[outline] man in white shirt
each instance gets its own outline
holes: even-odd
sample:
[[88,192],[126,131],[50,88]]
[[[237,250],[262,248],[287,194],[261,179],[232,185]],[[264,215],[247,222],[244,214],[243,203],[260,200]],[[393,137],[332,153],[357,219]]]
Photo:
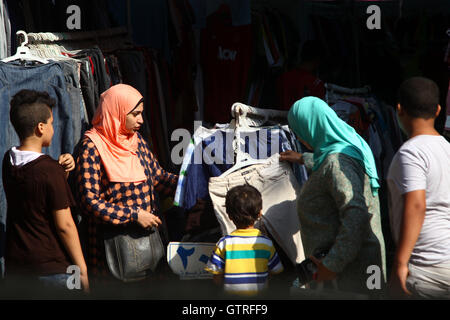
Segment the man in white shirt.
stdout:
[[439,104],[439,89],[434,82],[425,78],[415,77],[404,81],[399,90],[399,102],[397,106],[397,113],[403,131],[408,135],[408,139],[401,147],[393,158],[388,175],[390,221],[392,234],[397,246],[390,282],[391,294],[397,298],[399,294],[424,298],[450,298],[450,143],[435,130],[434,125],[435,118],[439,115],[441,108]]

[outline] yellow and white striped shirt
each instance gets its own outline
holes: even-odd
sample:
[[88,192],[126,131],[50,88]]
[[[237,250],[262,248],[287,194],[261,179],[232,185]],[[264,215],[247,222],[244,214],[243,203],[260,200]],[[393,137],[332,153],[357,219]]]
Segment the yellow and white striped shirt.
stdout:
[[269,273],[276,274],[283,271],[283,267],[271,240],[262,234],[258,229],[251,228],[249,229],[237,229],[229,235],[222,237],[218,242],[211,257],[208,262],[205,270],[214,274],[220,274],[224,273],[224,288],[226,292],[239,294],[252,295],[256,294],[266,288]]

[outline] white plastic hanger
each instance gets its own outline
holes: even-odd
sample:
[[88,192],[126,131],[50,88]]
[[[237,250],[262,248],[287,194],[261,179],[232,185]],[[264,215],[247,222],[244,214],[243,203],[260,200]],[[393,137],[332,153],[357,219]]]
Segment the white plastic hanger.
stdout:
[[220,177],[224,177],[230,174],[231,173],[243,168],[249,166],[256,164],[260,164],[265,162],[268,160],[266,159],[256,159],[252,158],[249,154],[241,151],[239,147],[237,148],[236,157],[236,163],[232,167],[222,174],[221,173]]
[[45,59],[36,56],[31,53],[30,49],[26,46],[28,43],[28,39],[27,34],[23,31],[17,31],[16,35],[22,34],[24,37],[24,43],[23,41],[19,47],[18,47],[15,55],[8,57],[2,60],[2,62],[6,62],[5,63],[17,60],[35,61],[44,64],[48,63],[49,61]]
[[234,122],[235,128],[235,132],[233,144],[233,148],[236,154],[236,160],[234,165],[229,169],[220,175],[220,177],[224,177],[240,169],[251,165],[264,163],[268,159],[256,159],[252,158],[249,154],[244,152],[241,148],[241,143],[244,147],[245,141],[241,137],[241,133],[242,129],[249,129],[244,120],[242,121],[245,116],[245,113],[243,114],[239,104],[234,104],[232,108],[232,113],[234,113],[235,120]]

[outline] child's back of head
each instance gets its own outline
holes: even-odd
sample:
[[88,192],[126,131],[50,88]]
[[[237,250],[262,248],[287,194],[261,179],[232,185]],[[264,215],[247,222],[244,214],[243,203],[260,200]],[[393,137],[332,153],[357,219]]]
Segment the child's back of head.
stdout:
[[50,97],[48,93],[24,89],[15,94],[10,103],[11,107],[10,112],[10,120],[21,141],[26,139],[33,135],[37,126],[41,123],[47,124],[49,119],[52,117],[52,107],[56,104],[55,100]]
[[255,187],[248,185],[243,185],[241,186],[237,186],[229,190],[226,196],[225,204],[227,213],[230,218],[238,229],[251,228],[260,216],[262,208],[262,199],[261,194]]

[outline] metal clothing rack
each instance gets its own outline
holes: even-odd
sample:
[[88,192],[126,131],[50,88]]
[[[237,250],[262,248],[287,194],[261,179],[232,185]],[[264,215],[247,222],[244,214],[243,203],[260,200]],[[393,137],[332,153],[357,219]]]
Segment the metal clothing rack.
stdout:
[[128,36],[128,27],[119,27],[115,28],[107,29],[92,31],[78,32],[56,33],[50,32],[28,33],[29,44],[43,43],[47,43],[63,41],[70,41],[97,40],[101,38],[109,38],[121,36]]
[[[132,43],[131,38],[132,34],[131,19],[131,0],[126,0],[127,20],[127,25],[120,27],[106,29],[90,31],[64,32],[50,32],[28,33],[28,44],[42,44],[60,42],[91,41],[98,43],[100,39],[103,40],[114,38],[122,37],[128,40],[127,42]],[[25,40],[18,37],[18,43],[21,43]],[[24,5],[28,6],[27,0]]]
[[266,159],[253,159],[251,155],[242,150],[240,146],[244,144],[245,142],[241,136],[241,132],[244,131],[252,126],[257,127],[261,126],[269,120],[282,120],[286,121],[288,112],[286,111],[256,108],[237,102],[232,105],[231,112],[234,119],[232,121],[229,128],[234,128],[233,148],[235,156],[235,165],[219,176],[223,177],[236,170],[243,167],[264,162]]
[[372,91],[371,90],[370,86],[365,86],[361,88],[348,88],[333,84],[329,83],[325,83],[325,87],[327,91],[346,94],[355,95],[361,95],[368,94]]
[[[74,50],[78,50],[80,45],[85,46],[98,46],[101,50],[106,52],[115,50],[119,48],[126,48],[132,46],[132,41],[127,27],[118,27],[116,28],[112,28],[92,31],[76,32],[50,32],[28,33],[27,36],[30,47],[38,47],[42,45],[53,45],[62,46],[63,49],[69,51]],[[21,42],[19,38],[17,42]]]
[[366,86],[359,88],[348,88],[333,84],[329,83],[325,83],[326,94],[325,95],[325,100],[328,104],[332,104],[336,102],[336,101],[332,100],[335,98],[334,94],[354,95],[359,96],[365,96],[370,94],[371,92],[371,88],[370,86]]
[[279,120],[286,120],[287,118],[288,111],[284,111],[269,109],[264,109],[252,107],[239,102],[232,104],[231,113],[233,118],[237,121],[241,121],[244,119],[253,119],[259,121],[263,120],[262,124],[270,120],[278,121]]

